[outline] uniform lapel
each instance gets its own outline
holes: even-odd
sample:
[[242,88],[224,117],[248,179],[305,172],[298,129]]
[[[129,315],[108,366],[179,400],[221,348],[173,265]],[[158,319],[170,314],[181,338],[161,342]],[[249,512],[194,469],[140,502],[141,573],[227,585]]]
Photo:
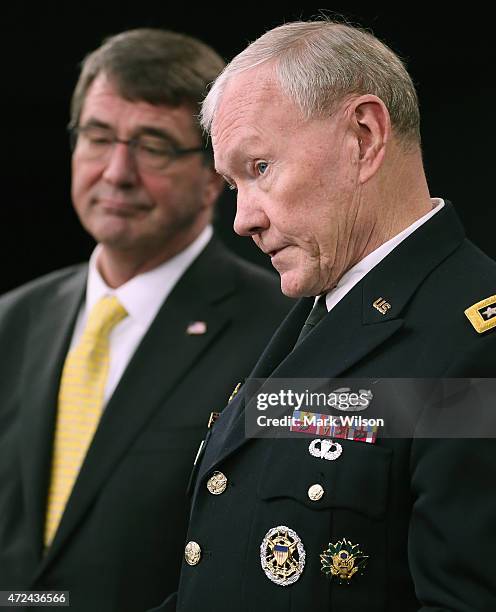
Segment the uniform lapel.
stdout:
[[315,298],[304,298],[298,301],[276,331],[259,359],[250,375],[250,378],[268,378],[272,373],[291,352],[294,347],[300,332],[313,306]]
[[34,560],[41,559],[43,544],[43,523],[45,514],[46,496],[50,470],[52,443],[60,375],[71,337],[76,317],[84,294],[87,272],[86,265],[58,287],[50,297],[43,302],[34,304],[30,316],[30,324],[27,336],[24,367],[21,388],[21,453],[22,476],[26,506],[26,514],[25,523]]
[[[183,379],[200,355],[214,343],[222,330],[229,322],[230,316],[218,307],[224,298],[236,291],[236,278],[224,255],[224,249],[214,239],[185,273],[163,305],[131,361],[106,408],[77,480],[51,547],[48,551],[41,571],[57,554],[65,542],[87,511],[90,504],[137,436],[143,429],[158,408],[165,403],[175,385]],[[207,332],[203,334],[186,334],[187,326],[196,321],[201,321],[206,324]]]
[[[245,391],[243,387],[241,390],[221,413],[215,423],[213,430],[215,435],[211,436],[205,450],[204,456],[199,468],[197,482],[199,482],[204,474],[217,460],[220,453],[223,457],[229,454],[231,446],[234,450],[244,442],[244,417]],[[250,374],[250,378],[268,378],[280,362],[284,360],[293,347],[301,329],[313,305],[314,298],[299,300],[280,325]]]
[[[446,203],[443,209],[401,244],[348,293],[305,339],[298,347],[292,350],[313,300],[302,299],[290,313],[273,338],[249,378],[335,378],[346,374],[350,369],[400,330],[403,324],[402,314],[421,283],[437,266],[459,246],[464,238],[464,233],[451,204]],[[236,406],[236,414],[227,415],[230,409],[226,410],[225,419],[217,422],[210,442],[211,448],[206,451],[203,463],[199,471],[199,479],[246,442],[244,416],[245,393],[241,393]],[[384,301],[391,307],[384,308]],[[227,424],[228,430],[222,431]]]

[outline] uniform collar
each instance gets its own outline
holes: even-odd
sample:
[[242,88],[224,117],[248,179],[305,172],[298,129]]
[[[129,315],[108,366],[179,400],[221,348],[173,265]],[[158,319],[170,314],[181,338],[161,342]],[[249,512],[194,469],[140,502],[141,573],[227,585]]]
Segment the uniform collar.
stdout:
[[334,288],[326,294],[326,306],[328,311],[332,310],[341,299],[363,278],[396,248],[401,243],[436,214],[441,211],[445,204],[444,200],[437,198],[432,198],[433,209],[417,220],[404,230],[386,242],[381,245],[356,264],[345,273]]

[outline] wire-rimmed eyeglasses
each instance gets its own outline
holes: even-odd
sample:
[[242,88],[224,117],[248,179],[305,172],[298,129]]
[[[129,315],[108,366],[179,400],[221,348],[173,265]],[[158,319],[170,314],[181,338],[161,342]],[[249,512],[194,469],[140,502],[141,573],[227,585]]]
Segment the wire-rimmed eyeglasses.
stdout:
[[180,148],[163,136],[145,133],[140,134],[130,139],[125,140],[118,138],[114,132],[108,128],[92,125],[69,128],[72,150],[78,145],[78,152],[81,157],[88,160],[108,161],[116,144],[123,144],[128,146],[139,169],[146,171],[162,171],[167,168],[170,163],[179,158],[191,154],[208,152],[204,146],[191,148]]

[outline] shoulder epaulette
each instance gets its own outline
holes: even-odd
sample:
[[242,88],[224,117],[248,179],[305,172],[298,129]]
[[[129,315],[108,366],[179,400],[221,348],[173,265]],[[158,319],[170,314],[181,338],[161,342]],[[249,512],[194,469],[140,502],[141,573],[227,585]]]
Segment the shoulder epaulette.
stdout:
[[467,317],[477,332],[481,334],[495,327],[496,327],[496,295],[494,295],[476,303],[465,310],[464,312]]

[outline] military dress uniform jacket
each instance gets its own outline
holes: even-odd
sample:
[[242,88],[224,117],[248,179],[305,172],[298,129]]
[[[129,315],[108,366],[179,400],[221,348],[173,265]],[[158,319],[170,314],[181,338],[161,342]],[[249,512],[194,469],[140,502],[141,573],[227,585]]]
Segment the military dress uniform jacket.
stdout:
[[[0,300],[0,556],[0,589],[70,590],[71,611],[80,612],[140,612],[160,603],[178,584],[189,503],[185,492],[192,464],[211,412],[222,410],[236,381],[247,375],[273,332],[292,303],[281,294],[277,277],[234,256],[214,238],[186,271],[164,303],[136,351],[106,407],[51,547],[43,554],[44,517],[60,374],[86,287],[87,265],[56,272],[8,294]],[[202,321],[205,333],[187,333],[189,324]]]
[[[197,474],[187,540],[196,543],[183,564],[178,594],[169,598],[159,611],[198,612],[305,612],[309,610],[359,612],[493,612],[496,608],[495,556],[496,552],[496,439],[378,439],[375,444],[341,439],[342,455],[331,462],[310,456],[308,438],[246,439],[244,428],[245,393],[241,390],[220,416],[211,433]],[[496,264],[465,239],[463,230],[450,204],[412,234],[360,281],[294,350],[295,343],[314,299],[302,299],[281,325],[250,376],[254,378],[413,377],[493,377],[495,372],[496,332],[477,333],[463,312],[471,305],[496,293]],[[300,538],[306,552],[305,567],[295,582],[285,587],[270,581],[262,568],[260,547],[269,529],[286,525]],[[328,546],[345,539],[370,557],[362,573],[343,584],[322,574],[320,556]],[[228,479],[223,493],[211,494],[208,484],[215,471]],[[320,484],[324,493],[318,501],[308,498],[309,486]],[[372,305],[380,296],[392,306],[383,314]]]

